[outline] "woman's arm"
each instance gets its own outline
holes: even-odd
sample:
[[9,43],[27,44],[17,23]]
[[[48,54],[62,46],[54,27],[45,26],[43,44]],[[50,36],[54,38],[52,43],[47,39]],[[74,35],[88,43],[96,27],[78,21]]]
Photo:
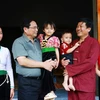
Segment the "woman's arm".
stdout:
[[96,63],[96,73],[100,78],[100,71],[98,67],[99,67],[98,63]]

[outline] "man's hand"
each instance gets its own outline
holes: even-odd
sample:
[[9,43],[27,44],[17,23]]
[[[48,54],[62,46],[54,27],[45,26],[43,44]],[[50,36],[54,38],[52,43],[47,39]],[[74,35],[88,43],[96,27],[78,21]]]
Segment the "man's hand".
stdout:
[[70,60],[65,60],[65,56],[61,61],[61,63],[64,68],[69,64]]
[[49,70],[47,71],[52,71],[53,67],[54,69],[56,65],[56,62],[50,59],[51,60],[46,60],[44,63],[44,69]]

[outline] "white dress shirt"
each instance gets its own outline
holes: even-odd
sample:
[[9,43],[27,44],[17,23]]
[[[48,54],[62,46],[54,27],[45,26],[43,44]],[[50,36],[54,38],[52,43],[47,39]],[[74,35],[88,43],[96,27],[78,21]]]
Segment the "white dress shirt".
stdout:
[[0,51],[0,70],[3,70],[7,71],[8,74],[10,78],[10,82],[11,84],[10,83],[11,88],[14,88],[14,82],[13,73],[11,61],[11,57],[9,49],[5,47],[1,46]]

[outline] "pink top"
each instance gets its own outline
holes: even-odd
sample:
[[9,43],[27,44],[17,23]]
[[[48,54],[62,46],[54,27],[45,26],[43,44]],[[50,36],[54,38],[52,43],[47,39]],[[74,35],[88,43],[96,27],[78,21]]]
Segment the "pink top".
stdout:
[[[60,42],[58,37],[54,36],[50,37],[46,42],[45,47],[52,47],[59,48],[60,46]],[[40,41],[41,46],[42,48],[44,37],[43,39],[44,34],[39,34],[38,38]]]

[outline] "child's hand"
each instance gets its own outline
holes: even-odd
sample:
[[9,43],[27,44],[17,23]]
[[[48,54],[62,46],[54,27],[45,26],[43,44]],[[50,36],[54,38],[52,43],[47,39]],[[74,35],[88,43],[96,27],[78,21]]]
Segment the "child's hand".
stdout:
[[55,69],[58,68],[59,62],[58,63],[57,59],[54,60],[56,64]]
[[80,46],[81,43],[79,41],[75,43],[76,48],[77,47]]

